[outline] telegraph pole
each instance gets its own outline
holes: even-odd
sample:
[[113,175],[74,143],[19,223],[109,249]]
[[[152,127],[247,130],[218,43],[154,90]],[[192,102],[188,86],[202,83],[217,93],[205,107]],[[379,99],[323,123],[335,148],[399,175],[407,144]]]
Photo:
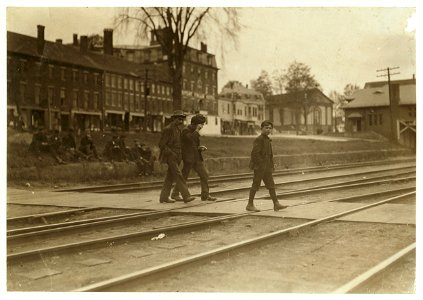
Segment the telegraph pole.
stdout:
[[391,132],[390,136],[393,141],[396,141],[396,130],[395,121],[393,117],[392,95],[391,88],[391,81],[390,79],[392,75],[395,75],[400,74],[399,72],[395,73],[391,73],[392,70],[399,69],[399,67],[388,67],[384,69],[376,70],[376,72],[385,72],[387,73],[381,75],[377,75],[377,77],[388,77],[388,88],[389,102],[390,120],[390,124]]

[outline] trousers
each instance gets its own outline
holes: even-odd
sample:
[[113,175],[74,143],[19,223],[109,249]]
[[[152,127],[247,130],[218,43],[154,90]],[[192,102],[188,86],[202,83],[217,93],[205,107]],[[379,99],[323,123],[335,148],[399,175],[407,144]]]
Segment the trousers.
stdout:
[[189,192],[184,178],[181,171],[180,167],[179,167],[181,160],[176,157],[169,157],[167,160],[168,169],[166,174],[160,195],[160,200],[167,200],[170,195],[173,183],[176,183],[176,186],[181,193],[183,198],[186,199],[191,196]]
[[[182,170],[182,174],[186,183],[186,179],[187,180],[191,170],[194,170],[198,175],[200,179],[201,191],[201,198],[206,200],[209,195],[208,174],[203,162],[202,161],[192,162],[188,162],[184,161]],[[180,191],[177,186],[175,186],[174,190],[173,188],[172,196],[178,196]]]

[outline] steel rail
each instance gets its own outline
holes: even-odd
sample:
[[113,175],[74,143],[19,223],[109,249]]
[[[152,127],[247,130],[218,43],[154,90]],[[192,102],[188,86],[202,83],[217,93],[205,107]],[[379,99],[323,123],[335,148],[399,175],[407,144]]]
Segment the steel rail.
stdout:
[[[223,221],[228,220],[239,218],[248,215],[256,214],[253,212],[245,212],[226,216],[222,216],[214,217],[204,220],[180,223],[169,226],[155,227],[154,229],[122,235],[111,236],[82,242],[71,243],[62,245],[49,247],[38,249],[15,253],[7,255],[8,260],[11,259],[11,260],[46,253],[53,251],[59,251],[74,248],[86,246],[94,244],[111,242],[129,238],[140,237],[148,235],[152,235],[163,232],[163,230],[171,231],[194,227],[207,225]],[[261,210],[264,211],[269,211],[273,209],[269,209],[267,210]],[[29,237],[31,235],[27,234],[25,237]],[[66,226],[63,230],[67,230]],[[392,192],[396,192],[394,189]],[[20,236],[24,237],[24,235]]]
[[173,269],[177,267],[191,263],[223,253],[235,250],[254,244],[285,235],[291,232],[293,232],[325,222],[333,220],[346,215],[354,213],[406,197],[413,195],[416,192],[412,192],[390,198],[371,204],[366,205],[346,211],[318,219],[299,225],[294,226],[257,237],[245,240],[198,254],[187,257],[171,262],[133,272],[128,274],[82,287],[73,291],[78,292],[100,291],[123,283]]
[[369,280],[373,277],[387,268],[391,265],[410,253],[416,249],[416,243],[414,242],[378,264],[361,274],[342,286],[332,292],[335,294],[344,294],[348,293],[352,291]]
[[[136,187],[128,187],[130,188],[110,189],[98,190],[97,193],[125,193],[136,192],[142,190],[144,190],[144,188],[140,189]],[[371,171],[360,173],[355,173],[340,175],[334,175],[332,176],[340,177],[344,176],[345,177],[350,176],[356,174],[371,174],[384,172],[389,171],[393,171],[402,169],[415,168],[415,166],[410,166],[406,167],[402,167],[394,168],[379,170]],[[240,180],[246,179],[250,179],[252,175],[248,175],[250,176],[241,177],[239,176],[235,178],[227,179],[223,179],[213,182],[224,182]],[[156,188],[161,187],[163,183],[162,182],[158,185],[151,188]],[[313,179],[298,180],[301,181],[312,181],[316,179],[311,178]],[[277,177],[281,175],[279,174],[275,174],[274,172],[274,177]],[[305,172],[298,172],[298,174],[302,174]],[[328,176],[327,178],[329,179],[332,177]],[[321,179],[322,178],[317,178],[317,180]],[[209,181],[209,184],[213,183]],[[196,194],[194,195],[198,195],[200,194]],[[282,174],[285,175],[287,174]],[[322,177],[325,178],[327,177]]]
[[[344,164],[338,164],[326,166],[316,166],[312,167],[278,170],[273,173],[276,176],[287,174],[296,174],[309,173],[330,170],[334,170],[353,167],[374,166],[386,164],[386,160],[382,161],[363,162]],[[109,189],[111,191],[116,191],[125,190],[125,187],[131,189],[131,188],[138,189],[151,189],[162,185],[164,181],[156,181],[136,183],[116,184],[118,185],[97,186],[76,188],[57,190],[59,192],[96,192],[99,190]],[[244,173],[209,176],[209,183],[225,181],[229,179],[242,179],[243,177],[248,178],[252,176],[253,172],[246,172]],[[398,161],[393,161],[393,163],[406,163],[416,161],[412,159],[406,159]],[[189,178],[187,182],[190,183],[199,183],[199,178]]]
[[[185,209],[185,206],[180,208],[173,208],[157,212],[143,212],[126,214],[92,219],[61,223],[29,227],[11,230],[7,231],[8,240],[10,240],[38,235],[64,231],[65,230],[73,230],[78,228],[82,228],[119,222],[152,216],[158,216],[163,215],[180,210]],[[322,191],[360,186],[379,184],[388,182],[392,182],[392,180],[385,180],[381,181],[374,181],[363,183],[358,183],[352,184],[349,180],[346,185],[345,182],[341,184],[318,186],[289,192],[279,193],[276,195],[280,196],[305,194],[318,191]],[[215,202],[232,202],[245,201],[246,198],[241,198],[239,199],[228,199],[217,201]],[[393,181],[398,181],[415,179],[415,177],[409,178],[397,178]],[[209,203],[200,203],[189,206],[192,207],[207,205]],[[270,196],[265,195],[263,196],[257,196],[256,199],[266,199]]]
[[[317,177],[305,179],[291,180],[292,181],[275,182],[275,186],[285,186],[290,184],[311,182],[315,181],[324,180],[334,179],[351,176],[368,175],[374,173],[380,173],[385,171],[372,171],[360,173],[344,174],[338,175],[334,175],[323,177]],[[346,182],[365,182],[374,179],[398,176],[406,174],[415,173],[415,171],[405,171],[405,172],[388,175],[383,175],[370,178],[360,179],[353,180],[335,183],[330,184],[324,186],[336,186],[342,184]],[[210,190],[210,194],[215,195],[219,194],[240,191],[249,190],[251,186],[242,186],[244,187],[224,189],[211,191]],[[311,188],[305,188],[303,189],[296,189],[291,192],[294,192],[304,190],[308,190]],[[195,193],[192,195],[196,196],[200,195],[200,193]],[[387,170],[390,171],[392,170]]]
[[75,213],[78,212],[93,211],[91,210],[102,209],[99,207],[94,207],[88,208],[82,208],[67,210],[58,211],[54,212],[43,213],[31,215],[27,215],[9,218],[7,218],[7,222],[24,221],[24,220],[35,219],[45,217],[57,216]]

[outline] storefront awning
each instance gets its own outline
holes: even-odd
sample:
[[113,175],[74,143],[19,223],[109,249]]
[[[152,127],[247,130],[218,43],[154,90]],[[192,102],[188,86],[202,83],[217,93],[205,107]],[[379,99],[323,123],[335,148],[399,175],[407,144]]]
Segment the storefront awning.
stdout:
[[357,112],[356,112],[349,114],[347,118],[362,118],[362,114]]
[[97,112],[81,111],[77,111],[73,110],[72,113],[75,114],[79,114],[92,115],[101,116],[101,112]]

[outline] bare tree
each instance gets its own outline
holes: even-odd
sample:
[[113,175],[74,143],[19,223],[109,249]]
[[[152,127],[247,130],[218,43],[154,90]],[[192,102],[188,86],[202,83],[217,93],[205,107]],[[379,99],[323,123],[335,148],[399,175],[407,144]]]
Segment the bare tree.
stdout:
[[125,29],[129,29],[129,25],[134,25],[136,29],[135,34],[141,38],[146,39],[150,33],[154,34],[155,38],[160,45],[164,54],[167,58],[169,73],[173,81],[173,105],[174,109],[182,109],[182,74],[184,58],[189,47],[189,43],[196,38],[202,38],[219,31],[219,37],[226,42],[221,44],[223,48],[230,42],[237,43],[238,32],[241,30],[237,8],[183,7],[142,7],[136,8],[132,7],[122,9],[121,13],[116,17],[115,22],[117,26],[123,25]]
[[347,97],[351,97],[352,95],[355,91],[360,89],[360,86],[356,84],[348,83],[344,88],[344,96]]

